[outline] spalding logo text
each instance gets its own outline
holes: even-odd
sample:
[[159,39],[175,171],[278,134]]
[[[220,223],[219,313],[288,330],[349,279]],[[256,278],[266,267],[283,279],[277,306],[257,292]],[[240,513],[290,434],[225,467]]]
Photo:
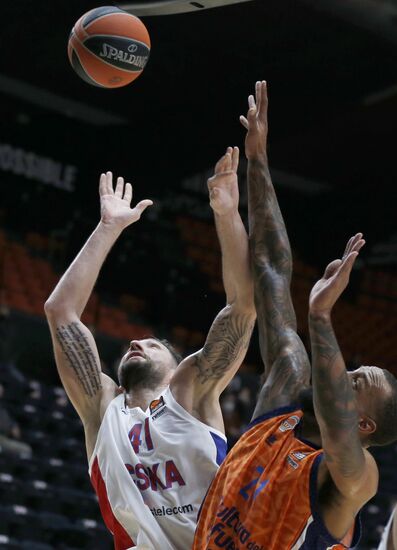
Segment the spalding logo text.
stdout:
[[131,53],[115,48],[115,47],[105,43],[102,43],[102,51],[99,53],[100,57],[105,58],[112,60],[116,60],[133,65],[135,67],[143,69],[145,66],[149,56],[137,56]]

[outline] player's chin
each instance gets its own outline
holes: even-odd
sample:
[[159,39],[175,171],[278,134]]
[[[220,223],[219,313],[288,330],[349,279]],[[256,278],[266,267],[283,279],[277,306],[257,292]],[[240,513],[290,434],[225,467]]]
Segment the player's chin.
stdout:
[[135,356],[130,358],[129,358],[123,363],[122,368],[124,370],[129,371],[127,370],[138,369],[146,369],[151,367],[151,361],[146,358],[142,356]]

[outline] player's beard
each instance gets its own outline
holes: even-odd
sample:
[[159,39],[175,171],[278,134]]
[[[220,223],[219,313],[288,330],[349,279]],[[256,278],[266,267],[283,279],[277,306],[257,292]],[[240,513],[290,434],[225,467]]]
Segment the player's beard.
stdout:
[[157,369],[156,369],[151,359],[139,360],[132,358],[127,360],[119,366],[119,383],[127,392],[132,389],[141,388],[156,389],[162,381],[164,375]]

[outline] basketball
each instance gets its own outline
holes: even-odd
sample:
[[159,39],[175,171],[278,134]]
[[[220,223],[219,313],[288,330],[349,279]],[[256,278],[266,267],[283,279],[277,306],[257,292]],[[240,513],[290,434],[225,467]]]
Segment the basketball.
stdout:
[[76,22],[69,36],[68,49],[68,56],[71,64],[76,73],[85,81],[95,86],[107,88],[116,88],[124,86],[135,80],[142,72],[148,60],[150,52],[150,39],[148,31],[140,19],[114,6],[105,6],[88,11]]

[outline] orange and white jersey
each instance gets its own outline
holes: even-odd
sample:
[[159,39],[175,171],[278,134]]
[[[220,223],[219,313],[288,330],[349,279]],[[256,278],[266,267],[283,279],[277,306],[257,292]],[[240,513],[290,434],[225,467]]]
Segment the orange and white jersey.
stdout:
[[[317,474],[323,451],[297,436],[297,432],[303,413],[295,407],[284,407],[255,419],[233,448],[221,466],[209,490],[202,507],[193,547],[194,550],[216,550],[220,548],[231,550],[339,550],[347,547],[340,541],[335,540],[326,529],[317,506]],[[359,520],[354,533],[350,533],[346,538],[353,541],[351,547],[357,546],[360,535]]]
[[90,461],[90,474],[92,483],[98,496],[102,514],[106,524],[114,536],[116,550],[125,550],[131,548],[142,550],[186,550],[191,548],[199,509],[210,484],[226,452],[226,440],[223,434],[197,420],[175,401],[168,387],[144,412],[141,408],[128,408],[125,404],[124,395],[120,395],[111,402],[106,411],[99,431],[93,455]]

